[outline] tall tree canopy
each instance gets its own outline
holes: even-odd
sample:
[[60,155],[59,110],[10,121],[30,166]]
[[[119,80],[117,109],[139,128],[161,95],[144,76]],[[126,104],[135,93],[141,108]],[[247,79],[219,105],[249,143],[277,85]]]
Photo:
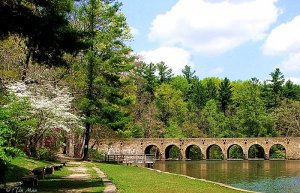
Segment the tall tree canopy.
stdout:
[[121,4],[113,1],[92,0],[88,0],[79,5],[79,27],[83,28],[89,35],[85,40],[91,45],[88,49],[84,51],[83,63],[80,62],[81,71],[83,72],[83,78],[84,82],[79,82],[82,88],[83,94],[81,101],[81,109],[85,119],[85,142],[84,155],[83,159],[88,159],[88,152],[90,136],[92,128],[96,125],[101,126],[106,126],[115,130],[122,129],[129,120],[128,115],[121,107],[127,104],[126,96],[120,91],[126,81],[123,79],[124,73],[128,73],[132,66],[129,62],[133,59],[129,54],[131,50],[124,42],[130,39],[129,28],[126,22],[124,15],[119,11]]

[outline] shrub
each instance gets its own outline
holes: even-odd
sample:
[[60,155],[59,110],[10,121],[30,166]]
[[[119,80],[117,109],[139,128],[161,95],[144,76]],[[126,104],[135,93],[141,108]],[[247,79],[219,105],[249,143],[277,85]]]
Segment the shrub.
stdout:
[[103,153],[98,151],[99,150],[94,149],[90,149],[89,152],[89,158],[93,160],[100,160],[98,161],[103,160],[104,160],[105,157]]
[[51,161],[55,161],[56,159],[56,151],[51,150],[44,148],[40,148],[39,150],[38,148],[37,157],[38,159],[42,160]]

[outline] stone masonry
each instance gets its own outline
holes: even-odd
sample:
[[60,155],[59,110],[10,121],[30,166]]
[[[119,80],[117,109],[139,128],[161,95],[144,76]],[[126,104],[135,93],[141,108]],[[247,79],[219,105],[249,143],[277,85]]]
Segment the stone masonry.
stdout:
[[264,159],[269,159],[270,148],[274,145],[282,145],[285,149],[286,159],[300,159],[300,137],[290,138],[184,138],[180,139],[172,138],[150,138],[128,139],[110,139],[102,140],[97,148],[100,151],[106,154],[111,155],[140,155],[149,154],[150,147],[156,147],[160,155],[159,157],[163,160],[168,158],[168,152],[172,146],[177,146],[180,150],[181,154],[179,159],[188,159],[187,154],[191,146],[196,146],[200,148],[202,155],[202,159],[207,159],[209,149],[215,144],[221,148],[224,159],[227,159],[229,150],[233,145],[237,145],[241,147],[244,155],[244,159],[248,160],[248,154],[249,148],[253,145],[258,145],[262,147],[264,151]]

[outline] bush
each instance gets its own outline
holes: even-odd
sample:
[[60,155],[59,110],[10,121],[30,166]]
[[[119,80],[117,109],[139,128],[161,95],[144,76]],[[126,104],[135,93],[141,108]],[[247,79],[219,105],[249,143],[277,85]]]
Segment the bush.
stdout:
[[56,153],[55,151],[44,148],[40,148],[39,150],[38,148],[37,157],[40,160],[51,161],[55,161],[56,159]]
[[100,161],[105,159],[105,157],[103,153],[98,151],[99,150],[94,149],[90,149],[89,152],[89,158],[92,160],[96,160]]

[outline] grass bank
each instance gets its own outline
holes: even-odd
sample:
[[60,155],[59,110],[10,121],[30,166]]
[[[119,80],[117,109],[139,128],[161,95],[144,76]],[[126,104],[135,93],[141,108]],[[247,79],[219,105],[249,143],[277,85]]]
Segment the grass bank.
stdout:
[[[83,192],[96,193],[103,192],[104,188],[104,185],[102,181],[99,177],[95,170],[93,169],[94,165],[93,163],[85,162],[78,162],[74,163],[67,163],[66,166],[50,175],[46,175],[44,180],[39,180],[39,185],[33,189],[39,192],[51,193],[56,192],[80,192],[85,193]],[[52,165],[55,163],[51,162],[37,160],[30,158],[24,157],[20,157],[15,159],[10,163],[9,170],[7,174],[7,182],[13,182],[20,181],[22,177],[30,173],[32,169],[43,166]],[[76,167],[82,167],[86,168],[86,172],[89,176],[89,179],[65,179],[69,176],[76,173]]]
[[50,165],[53,165],[54,163],[55,162],[42,161],[26,157],[16,157],[18,158],[14,158],[9,164],[8,169],[6,176],[7,182],[13,182],[20,181],[22,177],[30,173],[32,169],[39,167]]
[[98,163],[97,165],[112,181],[116,185],[118,189],[121,193],[179,193],[177,192],[186,193],[221,193],[237,193],[242,191],[235,190],[224,187],[217,184],[187,178],[183,176],[174,175],[150,170],[143,168],[129,166]]

